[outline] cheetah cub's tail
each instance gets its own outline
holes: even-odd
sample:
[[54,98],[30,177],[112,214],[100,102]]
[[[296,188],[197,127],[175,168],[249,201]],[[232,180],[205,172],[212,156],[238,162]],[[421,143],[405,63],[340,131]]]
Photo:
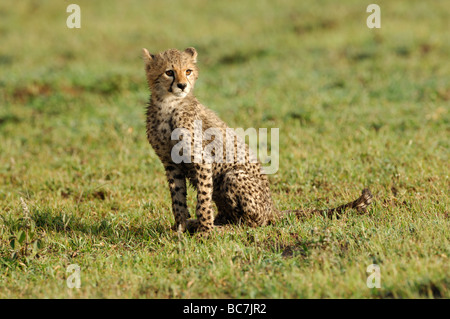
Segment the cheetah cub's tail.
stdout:
[[373,200],[373,196],[368,188],[362,190],[362,193],[360,197],[353,201],[343,205],[334,208],[321,210],[313,209],[315,210],[286,210],[281,213],[295,213],[298,218],[306,217],[311,214],[316,214],[324,216],[331,218],[334,214],[338,219],[342,213],[349,209],[355,209],[359,212],[365,212],[367,208]]

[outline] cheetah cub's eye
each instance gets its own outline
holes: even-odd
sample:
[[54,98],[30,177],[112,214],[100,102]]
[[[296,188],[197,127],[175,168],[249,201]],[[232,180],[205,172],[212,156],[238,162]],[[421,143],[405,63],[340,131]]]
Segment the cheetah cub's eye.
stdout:
[[189,75],[187,76],[191,75],[192,71],[193,70],[188,69],[187,71],[186,69],[186,75]]
[[166,75],[172,77],[173,77],[174,73],[173,70],[169,70],[165,72]]

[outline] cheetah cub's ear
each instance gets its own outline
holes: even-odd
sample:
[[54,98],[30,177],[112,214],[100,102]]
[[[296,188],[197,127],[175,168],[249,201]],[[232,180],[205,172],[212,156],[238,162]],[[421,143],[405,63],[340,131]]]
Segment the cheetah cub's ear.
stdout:
[[153,60],[155,56],[149,53],[150,52],[146,49],[144,48],[142,49],[143,53],[143,56],[144,62],[147,68],[148,68],[150,64]]
[[185,50],[184,52],[188,54],[192,57],[194,63],[198,62],[197,61],[197,52],[195,48],[191,47],[190,47],[186,49]]

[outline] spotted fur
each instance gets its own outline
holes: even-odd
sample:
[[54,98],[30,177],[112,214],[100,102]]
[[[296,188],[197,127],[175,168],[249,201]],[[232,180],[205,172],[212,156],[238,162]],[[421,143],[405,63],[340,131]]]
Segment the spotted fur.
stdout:
[[[174,163],[171,156],[172,149],[178,141],[170,139],[174,129],[181,128],[187,129],[193,137],[195,128],[194,121],[201,121],[203,131],[209,128],[218,128],[224,136],[227,125],[213,112],[201,104],[193,94],[193,88],[198,77],[197,52],[193,47],[182,51],[172,49],[153,55],[143,48],[143,54],[147,79],[151,95],[146,114],[146,126],[147,138],[164,166],[172,199],[172,209],[175,219],[173,229],[181,232],[188,231],[208,232],[216,225],[241,222],[254,227],[266,225],[276,220],[282,214],[274,208],[267,176],[261,173],[261,166],[259,162],[254,163],[249,160],[248,146],[244,145],[245,151],[245,162],[227,163],[225,159],[226,150],[222,151],[224,158],[222,163],[215,161],[211,164],[204,161],[196,163],[193,157],[191,163]],[[196,218],[191,220],[186,201],[187,190],[186,179],[192,184],[197,192]],[[364,210],[370,202],[371,196],[369,200],[362,200],[343,205],[345,209],[358,207]],[[236,150],[242,141],[235,137],[234,144]],[[214,217],[213,201],[217,206],[218,214]],[[203,140],[203,148],[212,141]]]

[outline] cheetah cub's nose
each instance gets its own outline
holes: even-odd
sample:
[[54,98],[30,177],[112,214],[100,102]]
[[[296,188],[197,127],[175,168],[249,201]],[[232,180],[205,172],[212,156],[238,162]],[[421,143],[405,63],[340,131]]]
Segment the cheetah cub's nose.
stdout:
[[184,90],[187,86],[187,84],[185,83],[178,83],[177,86],[179,88],[182,90]]

